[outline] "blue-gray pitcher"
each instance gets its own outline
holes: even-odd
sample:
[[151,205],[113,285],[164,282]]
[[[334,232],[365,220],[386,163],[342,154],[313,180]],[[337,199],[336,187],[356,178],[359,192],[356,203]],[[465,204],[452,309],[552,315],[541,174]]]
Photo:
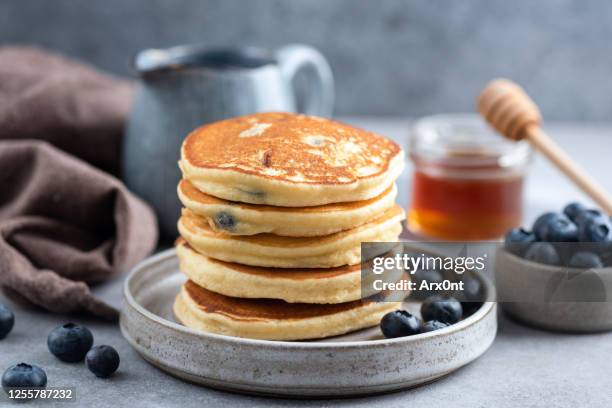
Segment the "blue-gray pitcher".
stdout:
[[[332,73],[324,57],[316,50],[308,46],[296,44],[286,46],[274,52],[263,49],[247,47],[218,49],[209,49],[190,46],[144,50],[135,57],[134,65],[140,76],[131,117],[128,124],[123,148],[122,175],[127,187],[151,204],[158,215],[162,236],[169,239],[177,235],[176,225],[181,209],[176,190],[181,175],[177,165],[181,143],[189,132],[201,125],[236,116],[265,111],[296,111],[299,99],[302,113],[324,116],[331,116],[334,94]],[[304,91],[300,98],[296,96],[294,79],[299,72]]]

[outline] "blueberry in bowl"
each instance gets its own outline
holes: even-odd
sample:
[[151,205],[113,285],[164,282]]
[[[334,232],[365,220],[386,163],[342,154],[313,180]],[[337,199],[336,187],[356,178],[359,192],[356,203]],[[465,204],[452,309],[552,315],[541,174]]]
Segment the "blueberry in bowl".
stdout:
[[588,220],[593,219],[603,219],[607,218],[600,210],[594,209],[586,209],[577,214],[577,215],[574,220],[575,224],[579,226]]
[[612,246],[606,250],[602,251],[600,257],[604,265],[604,267],[612,267]]
[[525,253],[523,257],[527,260],[538,263],[556,266],[561,264],[561,259],[555,247],[551,243],[545,242],[536,242],[531,244]]
[[408,336],[420,333],[422,324],[420,319],[405,310],[396,310],[386,314],[381,320],[380,327],[383,334],[386,338],[394,338]]
[[543,236],[545,232],[544,229],[547,223],[551,220],[560,216],[559,214],[552,212],[546,212],[538,217],[535,221],[532,227],[533,232],[536,238],[536,241],[540,241],[543,240]]
[[571,220],[572,222],[576,223],[578,217],[582,212],[587,211],[587,208],[582,204],[578,202],[573,202],[566,205],[563,210],[563,214]]
[[504,246],[508,251],[517,255],[522,256],[522,255],[530,244],[536,241],[536,237],[533,232],[529,232],[522,228],[514,228],[507,232],[504,238]]
[[538,225],[538,220],[534,226],[534,232],[535,230],[539,241],[550,242],[576,242],[578,239],[578,227],[568,218],[564,215],[555,213],[548,213],[551,214],[542,219]]
[[10,333],[13,328],[15,320],[12,310],[8,307],[0,303],[0,339],[4,338]]
[[4,391],[8,394],[10,389],[17,388],[44,388],[47,384],[47,377],[45,371],[41,368],[35,365],[31,365],[23,362],[8,368],[4,373],[1,380]]
[[93,344],[93,336],[90,330],[85,327],[77,325],[73,323],[67,323],[57,327],[50,332],[47,339],[48,350],[59,359],[65,362],[78,362],[83,361],[87,353],[91,348]]
[[604,216],[595,216],[591,217],[588,217],[582,220],[578,227],[578,237],[581,242],[595,242],[599,243],[612,241],[612,224],[609,218]]
[[589,269],[590,268],[603,268],[604,264],[601,259],[598,255],[592,252],[582,251],[578,251],[572,255],[568,263],[568,267]]
[[[508,252],[528,260],[548,265],[579,267],[575,265],[597,265],[600,263],[593,260],[592,256],[580,255],[570,264],[573,251],[580,251],[594,252],[602,255],[603,259],[602,266],[607,264],[603,253],[612,249],[612,219],[597,209],[590,209],[577,202],[572,202],[565,206],[562,213],[547,212],[539,216],[533,224],[533,233],[521,228],[510,229],[506,234],[504,240],[504,247]],[[574,245],[565,245],[556,243],[577,243]]]
[[120,362],[120,358],[118,353],[113,347],[106,345],[100,345],[92,348],[86,355],[86,367],[99,378],[105,378],[109,377],[118,369]]
[[426,299],[421,306],[421,316],[425,321],[436,320],[450,325],[458,322],[462,318],[463,310],[461,303],[457,300],[453,298],[445,298],[438,296],[433,296]]

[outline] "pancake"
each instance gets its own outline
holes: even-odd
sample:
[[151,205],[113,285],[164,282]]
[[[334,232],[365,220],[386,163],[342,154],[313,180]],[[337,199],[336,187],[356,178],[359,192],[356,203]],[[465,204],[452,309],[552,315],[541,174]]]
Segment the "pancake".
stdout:
[[371,300],[360,300],[346,303],[327,305],[316,305],[300,303],[287,303],[280,300],[260,299],[243,299],[224,296],[202,288],[191,281],[186,281],[174,303],[174,314],[181,323],[188,327],[213,333],[246,338],[273,340],[300,340],[320,338],[343,334],[352,331],[377,325],[385,314],[400,307],[402,302],[375,302]]
[[206,194],[232,201],[290,207],[316,206],[332,203],[360,201],[376,197],[389,188],[402,171],[404,163],[404,153],[396,143],[381,136],[334,121],[317,117],[288,113],[259,113],[221,121],[201,127],[189,134],[182,146],[179,165],[185,178],[193,183],[195,187]]
[[178,194],[183,205],[199,216],[206,218],[211,228],[215,231],[235,235],[252,235],[262,233],[271,233],[284,236],[321,236],[356,227],[374,219],[393,206],[397,193],[395,183],[377,197],[367,200],[310,207],[284,207],[247,204],[229,201],[205,194],[196,189],[192,183],[186,180],[181,180],[178,189]]
[[[375,294],[371,293],[362,294],[362,264],[322,269],[282,269],[250,266],[220,261],[201,255],[181,239],[177,243],[176,248],[179,261],[179,268],[189,279],[205,289],[227,296],[242,298],[261,298],[280,299],[290,303],[340,303],[352,301]],[[404,272],[400,269],[387,271],[380,275],[371,274],[371,265],[364,264],[364,273],[368,282],[374,279],[382,279],[387,282],[399,280]],[[371,288],[373,284],[365,282],[364,288]],[[394,250],[396,254],[400,249],[399,245]]]
[[395,205],[373,221],[352,229],[320,237],[285,237],[267,233],[248,236],[229,235],[213,231],[206,220],[187,209],[183,209],[183,213],[178,223],[179,234],[188,242],[190,246],[205,256],[224,261],[256,266],[284,268],[327,268],[360,263],[361,249],[361,242],[396,242],[402,229],[401,222],[406,216],[400,206]]

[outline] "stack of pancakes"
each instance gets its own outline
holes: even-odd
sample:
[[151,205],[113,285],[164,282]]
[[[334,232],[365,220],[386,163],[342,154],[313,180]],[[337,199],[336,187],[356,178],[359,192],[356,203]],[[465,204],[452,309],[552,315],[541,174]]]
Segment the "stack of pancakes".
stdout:
[[174,310],[176,317],[187,326],[211,332],[242,337],[279,340],[322,338],[376,325],[384,314],[398,307],[398,302],[378,302],[361,296],[361,242],[397,242],[405,212],[395,202],[397,192],[395,181],[403,169],[403,153],[397,144],[378,135],[322,118],[286,113],[261,113],[231,119],[204,126],[191,133],[183,143],[179,165],[183,175],[177,191],[184,207],[178,226],[181,238],[176,242],[181,271],[189,278],[176,299]]

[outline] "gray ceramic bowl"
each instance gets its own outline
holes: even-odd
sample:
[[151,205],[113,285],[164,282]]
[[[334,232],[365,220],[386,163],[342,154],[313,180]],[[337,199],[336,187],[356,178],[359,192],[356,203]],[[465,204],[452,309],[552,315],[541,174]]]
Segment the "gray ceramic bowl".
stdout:
[[556,267],[532,262],[519,257],[499,247],[495,258],[496,286],[499,301],[504,312],[517,320],[543,329],[572,332],[592,332],[612,330],[612,268],[603,268],[584,270]]
[[[497,329],[496,303],[489,301],[472,315],[456,324],[434,332],[396,339],[383,339],[378,328],[369,329],[338,337],[307,342],[265,341],[224,336],[194,330],[174,322],[171,311],[174,298],[185,279],[178,269],[178,262],[174,250],[168,250],[144,261],[132,271],[124,286],[125,303],[120,322],[123,335],[140,354],[150,363],[175,376],[207,386],[241,392],[280,396],[305,397],[346,396],[378,393],[410,387],[429,382],[450,373],[476,359],[486,351],[494,340]],[[489,281],[481,277],[488,300],[494,299],[494,289]]]

